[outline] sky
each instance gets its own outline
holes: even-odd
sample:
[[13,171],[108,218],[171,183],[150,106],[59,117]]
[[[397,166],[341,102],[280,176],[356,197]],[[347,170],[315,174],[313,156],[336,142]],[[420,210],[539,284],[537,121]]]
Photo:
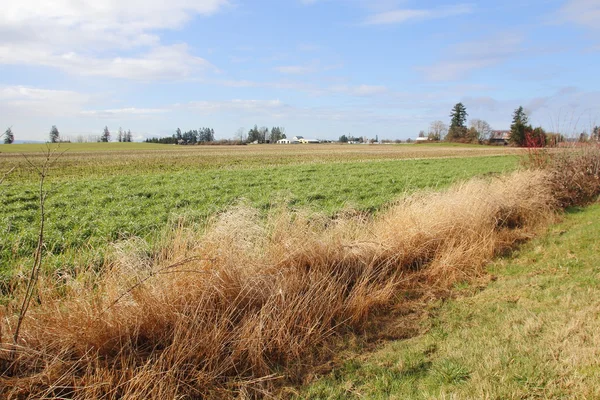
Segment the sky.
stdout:
[[451,109],[459,101],[465,105],[470,118],[484,119],[495,129],[509,129],[514,108],[524,106],[532,124],[565,134],[574,134],[600,123],[600,22],[600,0],[508,0],[504,1],[376,0],[21,0],[4,3],[0,15],[0,129],[11,126],[17,140],[46,140],[53,124],[65,138],[100,134],[106,125],[114,135],[119,127],[132,130],[135,140],[173,134],[178,127],[184,130],[212,127],[218,139],[233,138],[241,128],[283,126],[288,134],[332,140],[344,135],[399,139],[415,138],[421,130],[427,131],[433,120],[448,122]]

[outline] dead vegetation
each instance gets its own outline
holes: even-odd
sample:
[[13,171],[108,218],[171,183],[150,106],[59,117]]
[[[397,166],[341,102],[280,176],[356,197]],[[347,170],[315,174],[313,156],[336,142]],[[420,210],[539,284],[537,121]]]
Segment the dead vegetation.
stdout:
[[58,280],[40,276],[37,306],[33,306],[25,319],[18,344],[9,340],[15,321],[13,304],[3,310],[0,391],[5,398],[185,398],[260,397],[270,394],[280,381],[296,382],[315,361],[328,357],[328,347],[339,333],[363,328],[373,316],[390,311],[404,301],[397,295],[407,288],[424,295],[480,275],[489,259],[527,238],[554,217],[557,207],[568,205],[558,187],[569,182],[557,178],[557,172],[536,169],[489,180],[473,180],[441,192],[425,192],[403,199],[375,217],[348,212],[333,219],[313,214],[276,209],[263,219],[256,210],[242,206],[215,217],[204,229],[187,228],[183,224],[169,234],[159,252],[149,250],[139,241],[118,244],[103,273],[85,272]]

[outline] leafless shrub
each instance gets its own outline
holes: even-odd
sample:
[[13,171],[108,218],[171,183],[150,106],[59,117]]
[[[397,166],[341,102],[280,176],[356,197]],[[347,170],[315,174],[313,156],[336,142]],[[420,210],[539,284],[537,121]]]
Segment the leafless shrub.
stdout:
[[590,145],[576,147],[555,155],[552,159],[550,167],[552,187],[558,202],[561,207],[575,206],[583,205],[596,200],[600,194],[600,147],[596,144],[588,144]]

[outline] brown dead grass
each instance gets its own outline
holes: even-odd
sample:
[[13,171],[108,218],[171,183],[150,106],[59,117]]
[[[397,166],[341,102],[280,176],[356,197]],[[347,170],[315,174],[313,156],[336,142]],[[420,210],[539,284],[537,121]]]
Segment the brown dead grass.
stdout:
[[399,303],[398,293],[407,287],[424,295],[482,274],[482,267],[495,255],[527,237],[554,215],[555,201],[546,171],[527,171],[492,180],[474,180],[441,192],[426,192],[403,199],[376,217],[346,212],[333,219],[313,214],[275,210],[264,220],[256,210],[241,206],[218,216],[201,231],[179,227],[165,240],[165,247],[154,255],[138,241],[118,244],[105,272],[97,276],[91,273],[63,279],[59,286],[48,276],[40,282],[39,305],[28,313],[19,343],[15,348],[9,340],[14,321],[10,305],[5,311],[2,328],[0,393],[7,398],[184,398],[265,396],[282,379],[294,381],[317,360],[329,357],[327,350],[335,335],[348,329],[362,329],[372,316],[389,310]]

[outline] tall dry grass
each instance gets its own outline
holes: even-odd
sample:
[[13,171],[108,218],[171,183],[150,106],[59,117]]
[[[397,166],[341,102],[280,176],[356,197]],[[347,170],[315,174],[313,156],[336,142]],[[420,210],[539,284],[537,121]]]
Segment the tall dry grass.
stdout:
[[256,210],[241,206],[216,217],[200,230],[181,226],[169,233],[160,251],[152,252],[140,240],[118,244],[104,272],[63,278],[59,286],[51,276],[42,279],[38,305],[27,316],[18,345],[12,345],[9,339],[15,323],[10,306],[3,311],[0,392],[6,398],[189,398],[250,397],[267,395],[280,378],[292,380],[301,376],[315,361],[327,357],[328,345],[344,330],[365,328],[372,317],[402,304],[398,294],[407,288],[424,294],[482,274],[484,266],[494,255],[512,247],[550,220],[561,200],[556,193],[556,175],[550,171],[521,171],[502,178],[472,180],[441,192],[425,192],[402,199],[375,217],[351,212],[341,213],[335,218],[276,208],[264,219]]

